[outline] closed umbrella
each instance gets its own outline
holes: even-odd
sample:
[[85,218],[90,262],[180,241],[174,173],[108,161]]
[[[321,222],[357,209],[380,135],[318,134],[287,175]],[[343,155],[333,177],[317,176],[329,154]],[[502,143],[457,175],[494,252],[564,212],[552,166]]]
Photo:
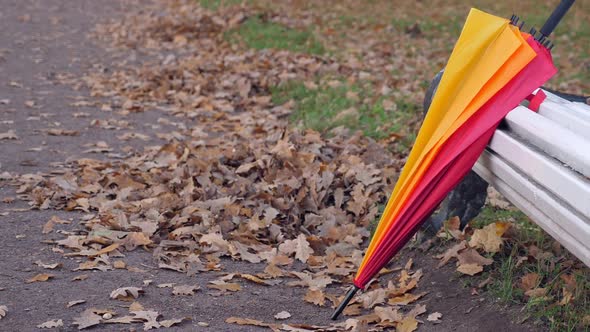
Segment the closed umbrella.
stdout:
[[[550,53],[551,43],[545,39],[570,6],[573,1],[563,1],[538,35],[532,28],[531,34],[523,33],[516,27],[517,19],[508,20],[472,9],[449,60],[437,91],[410,155],[391,196],[354,281],[354,286],[331,318],[336,318],[357,290],[364,288],[367,284],[409,240],[436,207],[470,170],[484,149],[503,117],[524,99],[556,73]],[[549,25],[551,29],[544,29]]]

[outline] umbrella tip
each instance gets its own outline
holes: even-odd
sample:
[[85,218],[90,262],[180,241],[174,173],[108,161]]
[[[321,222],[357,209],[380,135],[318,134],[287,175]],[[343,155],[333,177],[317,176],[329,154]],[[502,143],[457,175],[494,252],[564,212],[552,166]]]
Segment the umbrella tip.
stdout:
[[359,289],[358,287],[354,286],[348,292],[343,300],[339,305],[334,312],[331,317],[331,320],[336,320],[354,296]]

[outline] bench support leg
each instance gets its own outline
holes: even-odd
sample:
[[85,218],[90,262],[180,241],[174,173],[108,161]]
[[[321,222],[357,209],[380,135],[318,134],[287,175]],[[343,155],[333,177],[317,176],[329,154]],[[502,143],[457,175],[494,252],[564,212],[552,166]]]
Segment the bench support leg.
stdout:
[[433,213],[424,224],[423,229],[427,234],[431,235],[435,234],[443,226],[443,222],[455,216],[460,218],[461,229],[469,222],[479,214],[485,204],[487,193],[488,183],[473,171],[472,170],[459,184],[454,190],[450,192],[442,203],[437,212]]

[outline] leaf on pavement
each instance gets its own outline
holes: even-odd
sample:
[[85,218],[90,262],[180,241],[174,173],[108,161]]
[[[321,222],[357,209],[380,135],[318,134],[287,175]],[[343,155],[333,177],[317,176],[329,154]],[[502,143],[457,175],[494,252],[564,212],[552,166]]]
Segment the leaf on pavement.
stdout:
[[287,319],[291,317],[291,314],[289,312],[285,311],[282,311],[274,315],[274,318],[278,320],[282,320]]
[[183,318],[175,319],[163,320],[159,322],[161,326],[168,328],[173,327],[171,326],[177,325],[181,323],[186,320],[190,320],[190,317],[185,317]]
[[74,320],[73,324],[78,326],[79,331],[80,330],[100,324],[102,320],[101,316],[95,313],[97,309],[93,308],[92,308],[84,310],[81,315],[78,317],[74,318]]
[[407,293],[401,296],[393,297],[395,298],[390,298],[388,302],[391,305],[406,305],[411,303],[414,302],[422,297],[428,293],[424,292],[421,292],[423,293],[415,294]]
[[396,327],[396,331],[399,332],[410,332],[415,331],[418,327],[418,321],[413,317],[407,316],[400,321]]
[[61,327],[63,326],[63,321],[62,319],[58,319],[56,320],[50,320],[38,325],[37,324],[37,328],[43,329],[47,329]]
[[398,309],[394,307],[375,307],[374,311],[377,315],[381,321],[398,322],[399,322],[405,317],[400,313],[399,313]]
[[319,306],[324,306],[326,297],[322,290],[312,289],[308,289],[308,290],[304,298],[305,301]]
[[435,312],[428,315],[427,320],[428,321],[435,323],[441,323],[440,318],[442,318],[442,314],[439,312]]
[[86,300],[73,300],[75,301],[70,301],[66,304],[66,308],[69,308],[76,305],[81,304],[86,302]]
[[132,301],[133,299],[137,299],[140,295],[140,294],[144,292],[142,288],[136,287],[124,287],[113,290],[111,293],[109,298],[114,299],[126,301]]
[[173,295],[179,295],[190,296],[194,295],[195,291],[199,290],[200,288],[199,286],[195,285],[177,285],[179,286],[174,286],[172,292]]
[[314,252],[306,238],[305,234],[300,234],[296,239],[292,240],[287,240],[279,246],[279,251],[285,254],[290,255],[295,253],[295,258],[304,263],[306,263],[309,258]]
[[41,262],[43,261],[38,260],[34,262],[36,263],[35,264],[43,268],[48,269],[55,269],[62,266],[64,265],[61,263],[56,263],[48,264]]
[[43,282],[45,282],[55,277],[56,276],[52,274],[40,273],[42,274],[38,274],[31,278],[26,281],[26,283]]

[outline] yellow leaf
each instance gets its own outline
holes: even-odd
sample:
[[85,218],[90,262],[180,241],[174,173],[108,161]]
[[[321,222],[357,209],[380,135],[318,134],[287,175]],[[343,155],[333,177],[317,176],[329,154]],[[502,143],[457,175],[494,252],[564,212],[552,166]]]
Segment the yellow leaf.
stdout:
[[416,330],[418,326],[418,322],[415,318],[411,317],[406,317],[397,325],[396,330],[398,332],[411,332]]
[[53,274],[49,274],[41,273],[43,274],[39,274],[26,281],[27,283],[40,282],[44,282],[54,277],[54,275]]
[[462,273],[465,274],[472,276],[479,273],[483,271],[483,266],[476,264],[462,264],[457,267],[457,271]]
[[469,242],[469,245],[474,248],[480,248],[487,252],[493,252],[491,253],[499,252],[500,248],[503,243],[501,236],[504,232],[506,228],[505,223],[495,223],[486,226],[482,229],[475,230]]

